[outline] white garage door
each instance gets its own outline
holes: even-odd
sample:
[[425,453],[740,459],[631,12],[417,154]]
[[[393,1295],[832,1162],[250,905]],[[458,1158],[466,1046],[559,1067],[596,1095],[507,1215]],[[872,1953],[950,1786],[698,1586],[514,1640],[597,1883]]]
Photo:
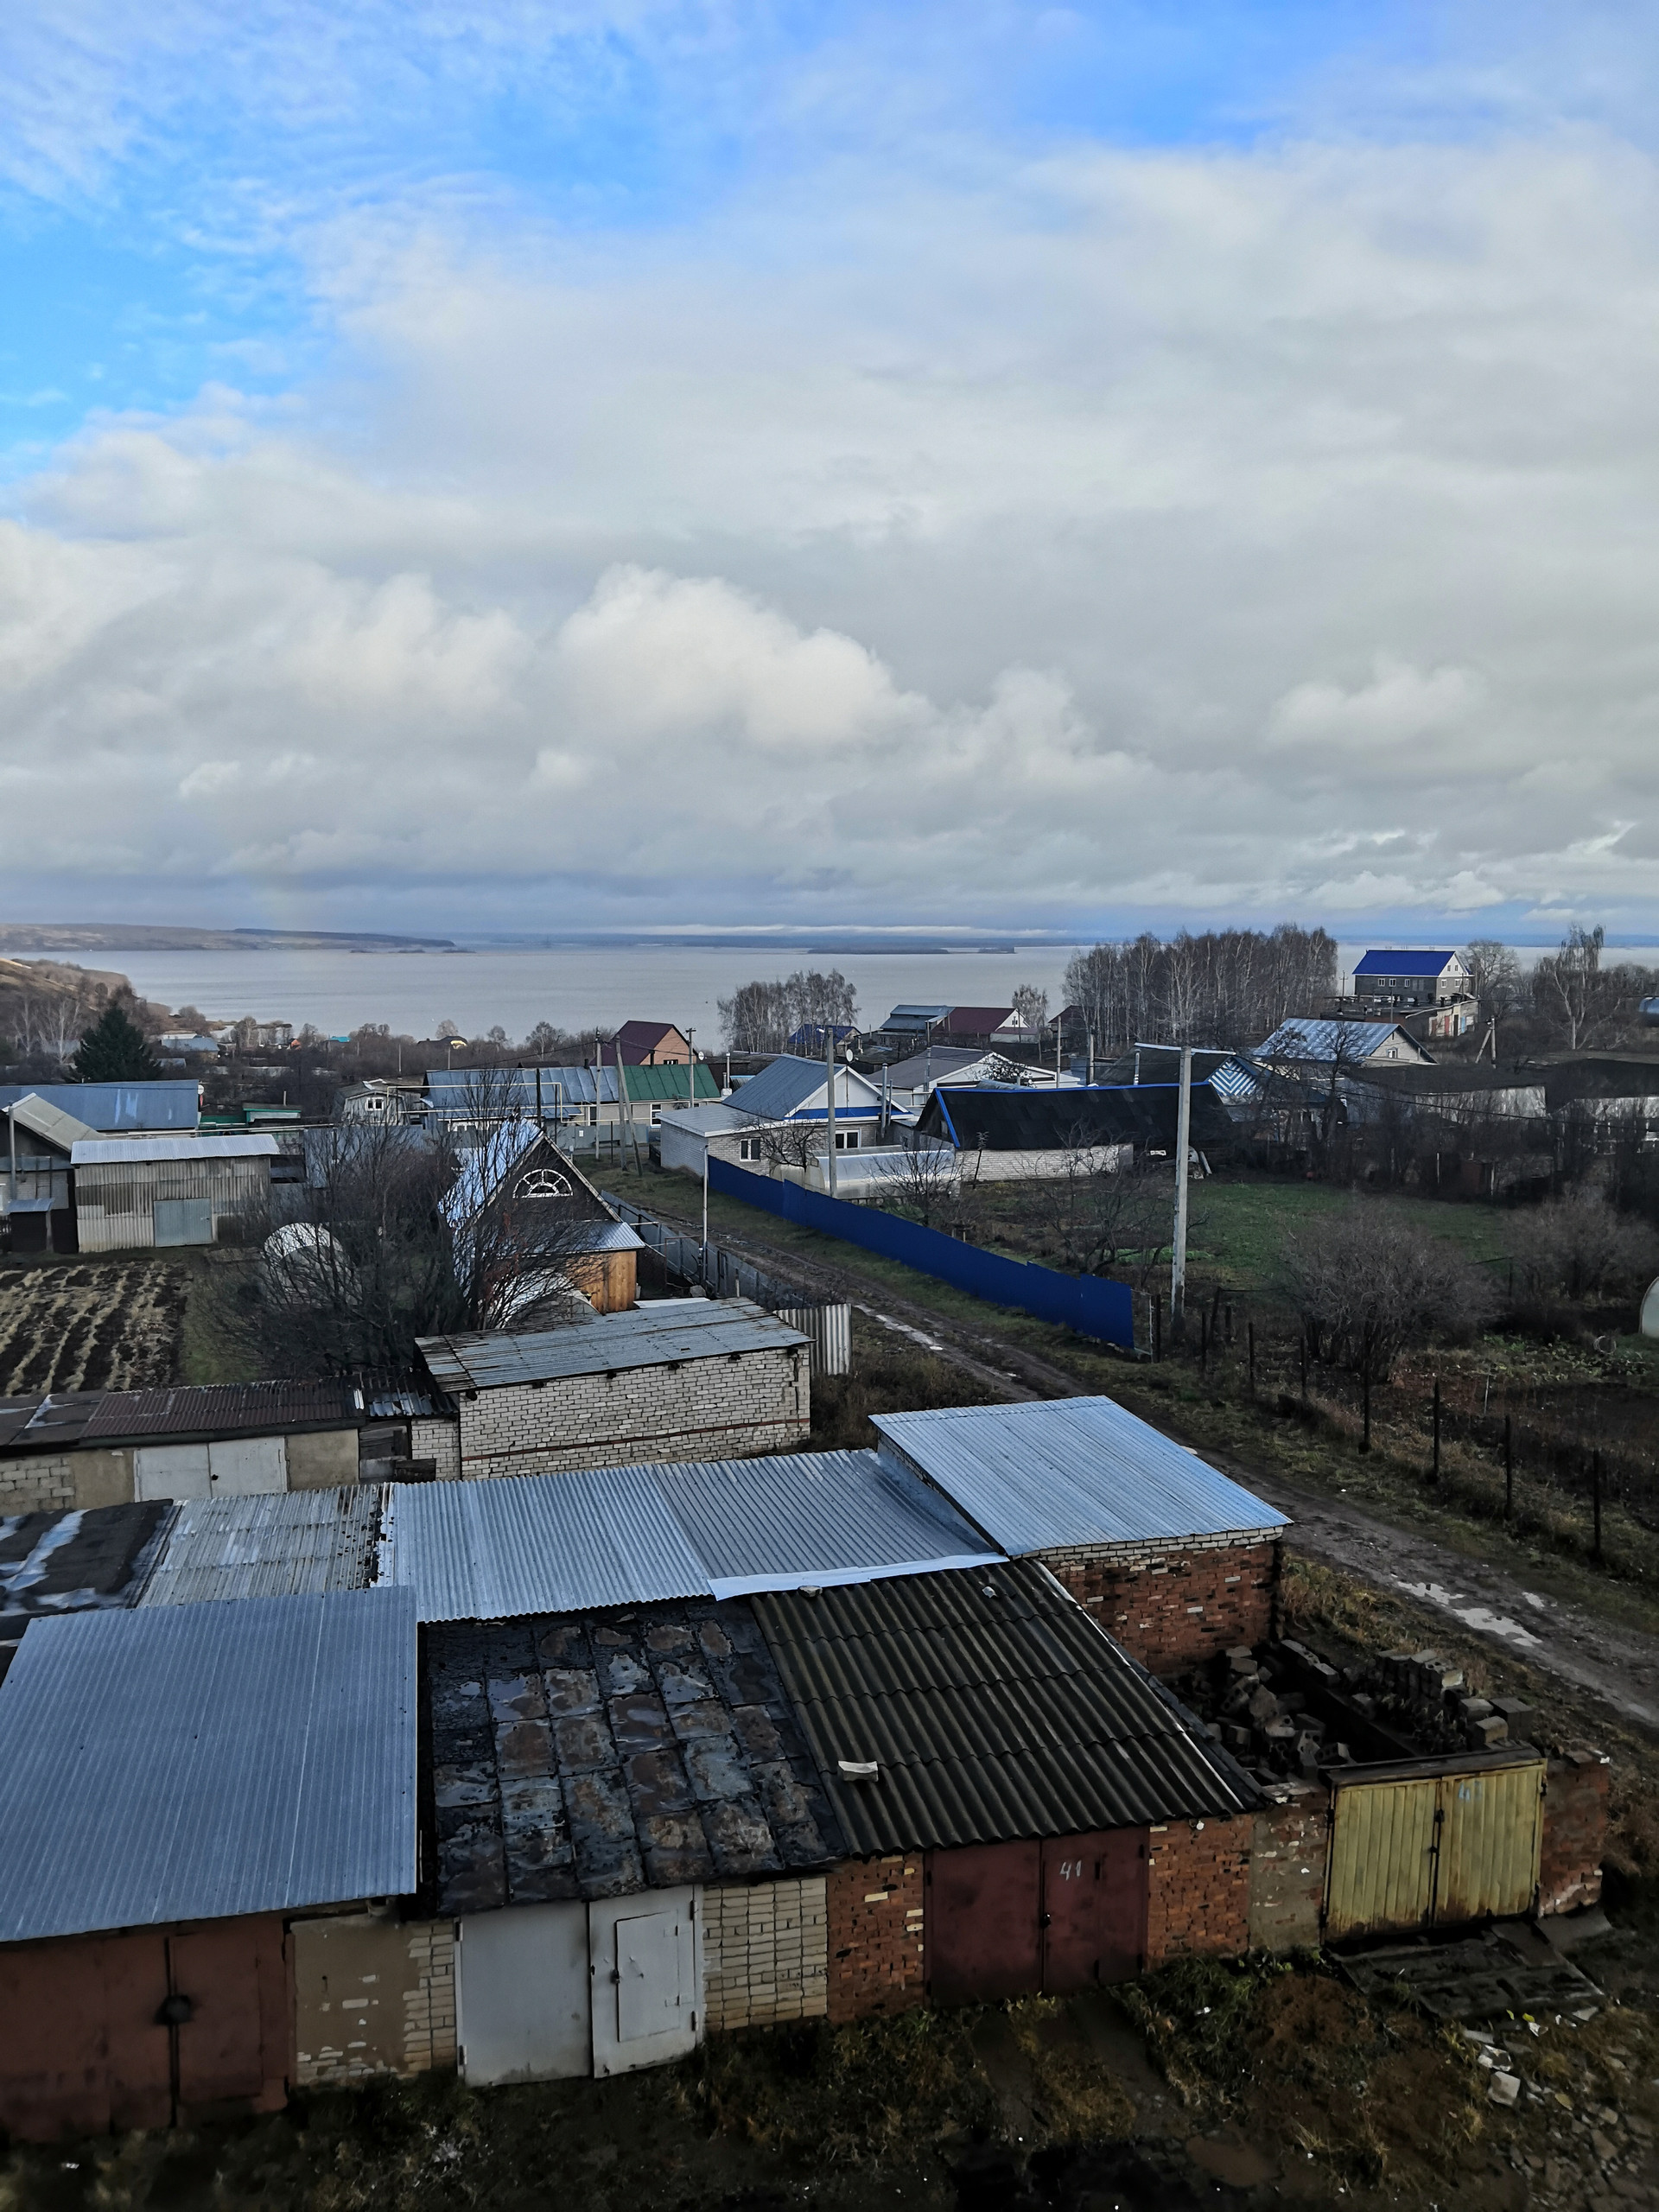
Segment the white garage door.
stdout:
[[603,2075],[664,2063],[689,2052],[702,2039],[702,2017],[699,1890],[686,1888],[594,1904],[588,1907],[593,1998],[592,2037],[594,2073]]
[[587,2075],[592,2069],[588,1906],[575,1902],[521,1906],[462,1918],[456,1950],[457,2028],[461,2078],[474,2085]]
[[196,1444],[138,1447],[134,1453],[135,1494],[137,1500],[207,1498],[211,1493],[208,1445]]
[[284,1491],[288,1487],[285,1439],[278,1436],[213,1441],[208,1449],[212,1495],[257,1495]]

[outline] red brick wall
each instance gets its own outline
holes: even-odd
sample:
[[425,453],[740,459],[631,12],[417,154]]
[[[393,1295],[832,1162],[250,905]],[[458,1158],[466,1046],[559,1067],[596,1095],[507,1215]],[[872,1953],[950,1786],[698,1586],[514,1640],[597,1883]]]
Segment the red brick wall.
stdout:
[[1280,1952],[1319,1946],[1329,1843],[1330,1792],[1324,1785],[1287,1781],[1268,1786],[1268,1804],[1255,1814],[1250,1876],[1249,1938],[1250,1948]]
[[827,1878],[828,1939],[828,2016],[832,2024],[905,2010],[924,2002],[924,1891],[921,1853],[842,1863]]
[[1152,1968],[1184,1955],[1241,1956],[1249,1947],[1250,1883],[1254,1815],[1245,1814],[1232,1817],[1179,1822],[1150,1829],[1147,1962]]
[[1541,1913],[1562,1912],[1598,1903],[1601,1889],[1601,1867],[1608,1823],[1611,1768],[1603,1756],[1592,1751],[1576,1749],[1548,1760],[1543,1814],[1538,1910]]
[[1093,1614],[1103,1629],[1154,1673],[1164,1677],[1181,1674],[1237,1645],[1255,1646],[1272,1634],[1281,1548],[1276,1541],[1216,1548],[1174,1549],[1129,1562],[1107,1553],[1060,1552],[1043,1554],[1044,1563]]

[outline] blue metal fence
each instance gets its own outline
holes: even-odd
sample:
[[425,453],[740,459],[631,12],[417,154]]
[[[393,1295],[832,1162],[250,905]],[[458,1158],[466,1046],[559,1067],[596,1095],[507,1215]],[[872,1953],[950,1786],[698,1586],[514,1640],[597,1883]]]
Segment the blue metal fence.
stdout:
[[982,1250],[932,1229],[738,1167],[711,1154],[709,1160],[709,1187],[822,1233],[861,1246],[982,1299],[1128,1349],[1134,1348],[1133,1294],[1128,1286],[1094,1277],[1076,1277]]

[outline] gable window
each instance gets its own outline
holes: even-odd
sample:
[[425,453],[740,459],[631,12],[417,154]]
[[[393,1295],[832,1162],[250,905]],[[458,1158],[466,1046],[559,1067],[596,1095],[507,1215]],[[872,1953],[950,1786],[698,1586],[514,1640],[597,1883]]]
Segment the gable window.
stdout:
[[531,1170],[521,1177],[515,1187],[514,1197],[520,1198],[564,1198],[572,1196],[572,1186],[568,1179],[556,1171],[545,1167]]

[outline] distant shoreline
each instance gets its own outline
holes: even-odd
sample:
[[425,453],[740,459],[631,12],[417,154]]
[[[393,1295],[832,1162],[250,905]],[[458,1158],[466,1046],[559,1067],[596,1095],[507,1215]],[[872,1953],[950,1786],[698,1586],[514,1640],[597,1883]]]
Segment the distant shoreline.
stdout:
[[389,933],[281,931],[254,928],[222,930],[146,925],[0,924],[0,952],[8,955],[85,951],[250,951],[264,950],[391,952],[458,952],[464,949],[448,938],[425,938]]

